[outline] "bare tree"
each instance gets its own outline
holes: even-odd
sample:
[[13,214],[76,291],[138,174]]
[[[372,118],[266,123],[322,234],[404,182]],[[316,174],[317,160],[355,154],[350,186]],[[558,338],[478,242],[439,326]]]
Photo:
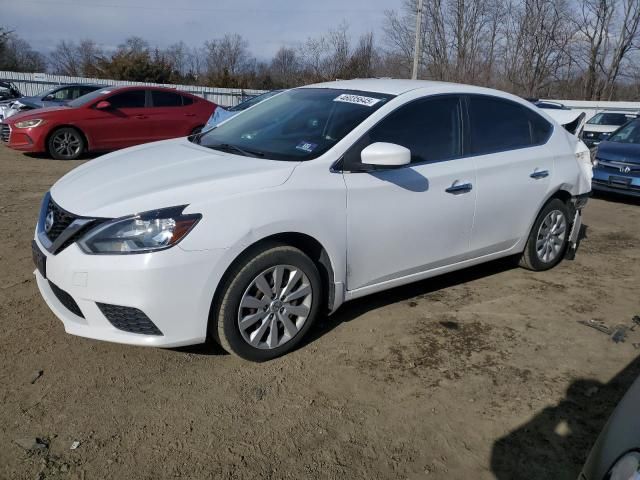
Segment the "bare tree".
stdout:
[[219,78],[226,77],[230,78],[243,73],[247,64],[251,59],[249,55],[247,42],[243,37],[237,34],[225,34],[222,38],[209,41],[205,43],[207,75],[211,78]]
[[532,97],[538,96],[550,83],[558,78],[558,72],[570,61],[566,50],[573,35],[569,27],[567,6],[565,0],[524,0],[522,4],[516,5],[512,3],[505,23],[504,56],[505,75],[510,84],[510,89]]
[[285,47],[281,47],[276,53],[271,62],[270,69],[270,74],[276,82],[278,84],[285,87],[290,87],[295,85],[299,82],[300,76],[300,71],[301,67],[297,52],[294,48]]
[[611,99],[623,63],[630,51],[640,48],[638,42],[640,39],[639,29],[640,21],[640,1],[636,0],[623,0],[622,5],[623,9],[619,31],[611,57],[611,61],[604,83],[603,90],[607,97],[607,99]]
[[42,72],[46,70],[46,61],[43,55],[33,50],[29,43],[12,32],[2,31],[2,42],[0,42],[0,54],[0,69],[24,72]]

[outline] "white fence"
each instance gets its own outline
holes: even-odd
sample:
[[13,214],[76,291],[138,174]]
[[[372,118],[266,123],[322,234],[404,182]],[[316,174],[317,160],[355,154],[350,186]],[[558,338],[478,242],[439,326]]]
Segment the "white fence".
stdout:
[[92,84],[110,86],[158,86],[176,89],[196,95],[223,106],[233,106],[247,98],[264,92],[262,90],[221,88],[187,85],[174,85],[111,80],[105,79],[76,77],[53,75],[42,73],[25,73],[6,71],[0,71],[0,80],[13,82],[23,95],[31,96],[59,85],[72,84]]

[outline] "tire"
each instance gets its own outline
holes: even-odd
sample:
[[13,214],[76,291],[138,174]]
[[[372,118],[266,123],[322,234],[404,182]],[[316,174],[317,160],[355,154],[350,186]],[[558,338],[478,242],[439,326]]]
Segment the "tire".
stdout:
[[55,159],[60,160],[76,160],[85,152],[86,144],[84,137],[77,129],[69,127],[64,127],[56,130],[50,135],[47,144],[47,149],[50,156]]
[[323,286],[319,272],[313,261],[299,249],[291,246],[273,243],[265,246],[234,267],[223,284],[219,300],[212,310],[209,331],[226,351],[244,359],[256,362],[263,362],[280,356],[292,350],[300,342],[315,320],[323,300]]
[[199,127],[195,127],[191,132],[189,136],[195,135],[201,133],[201,132],[204,127],[205,126],[197,126]]
[[541,210],[532,228],[520,261],[519,266],[535,271],[542,271],[550,269],[557,265],[563,259],[567,249],[570,231],[570,210],[566,203],[558,199],[552,199]]

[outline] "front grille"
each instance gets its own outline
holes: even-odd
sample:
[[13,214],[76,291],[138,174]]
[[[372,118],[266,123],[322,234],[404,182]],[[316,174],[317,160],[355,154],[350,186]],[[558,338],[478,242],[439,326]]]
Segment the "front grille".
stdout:
[[99,303],[97,303],[97,306],[111,324],[116,328],[120,330],[132,333],[148,335],[164,335],[156,326],[147,316],[144,312],[135,308]]
[[84,316],[81,311],[79,307],[71,295],[54,284],[49,281],[49,285],[57,299],[70,311],[79,317],[84,318]]
[[11,130],[10,126],[7,124],[2,123],[0,127],[0,140],[5,143],[8,143],[10,138]]
[[[598,168],[608,171],[615,172],[619,174],[627,174],[635,175],[640,174],[640,164],[620,161],[614,161],[614,162],[603,160],[598,160]],[[628,168],[629,171],[624,171]]]
[[50,198],[47,208],[47,215],[50,215],[53,211],[53,223],[48,233],[46,233],[50,241],[55,241],[70,224],[78,217],[64,210],[57,205]]

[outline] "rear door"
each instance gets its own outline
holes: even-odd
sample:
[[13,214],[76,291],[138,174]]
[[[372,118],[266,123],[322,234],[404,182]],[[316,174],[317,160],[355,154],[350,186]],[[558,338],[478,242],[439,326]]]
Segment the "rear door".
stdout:
[[146,92],[143,88],[124,91],[102,99],[108,101],[111,105],[109,109],[98,110],[93,106],[82,127],[87,133],[92,143],[92,149],[117,149],[152,141],[147,105]]
[[548,190],[554,164],[554,151],[546,146],[554,127],[545,119],[530,109],[515,102],[497,97],[482,95],[472,95],[467,97],[469,128],[466,154],[475,161],[477,176],[477,204],[471,240],[471,252],[476,257],[505,250],[514,246],[528,231]]
[[195,127],[195,113],[183,105],[183,96],[177,93],[160,90],[151,90],[151,106],[149,110],[149,121],[152,135],[155,140],[159,140],[179,137],[189,135]]

